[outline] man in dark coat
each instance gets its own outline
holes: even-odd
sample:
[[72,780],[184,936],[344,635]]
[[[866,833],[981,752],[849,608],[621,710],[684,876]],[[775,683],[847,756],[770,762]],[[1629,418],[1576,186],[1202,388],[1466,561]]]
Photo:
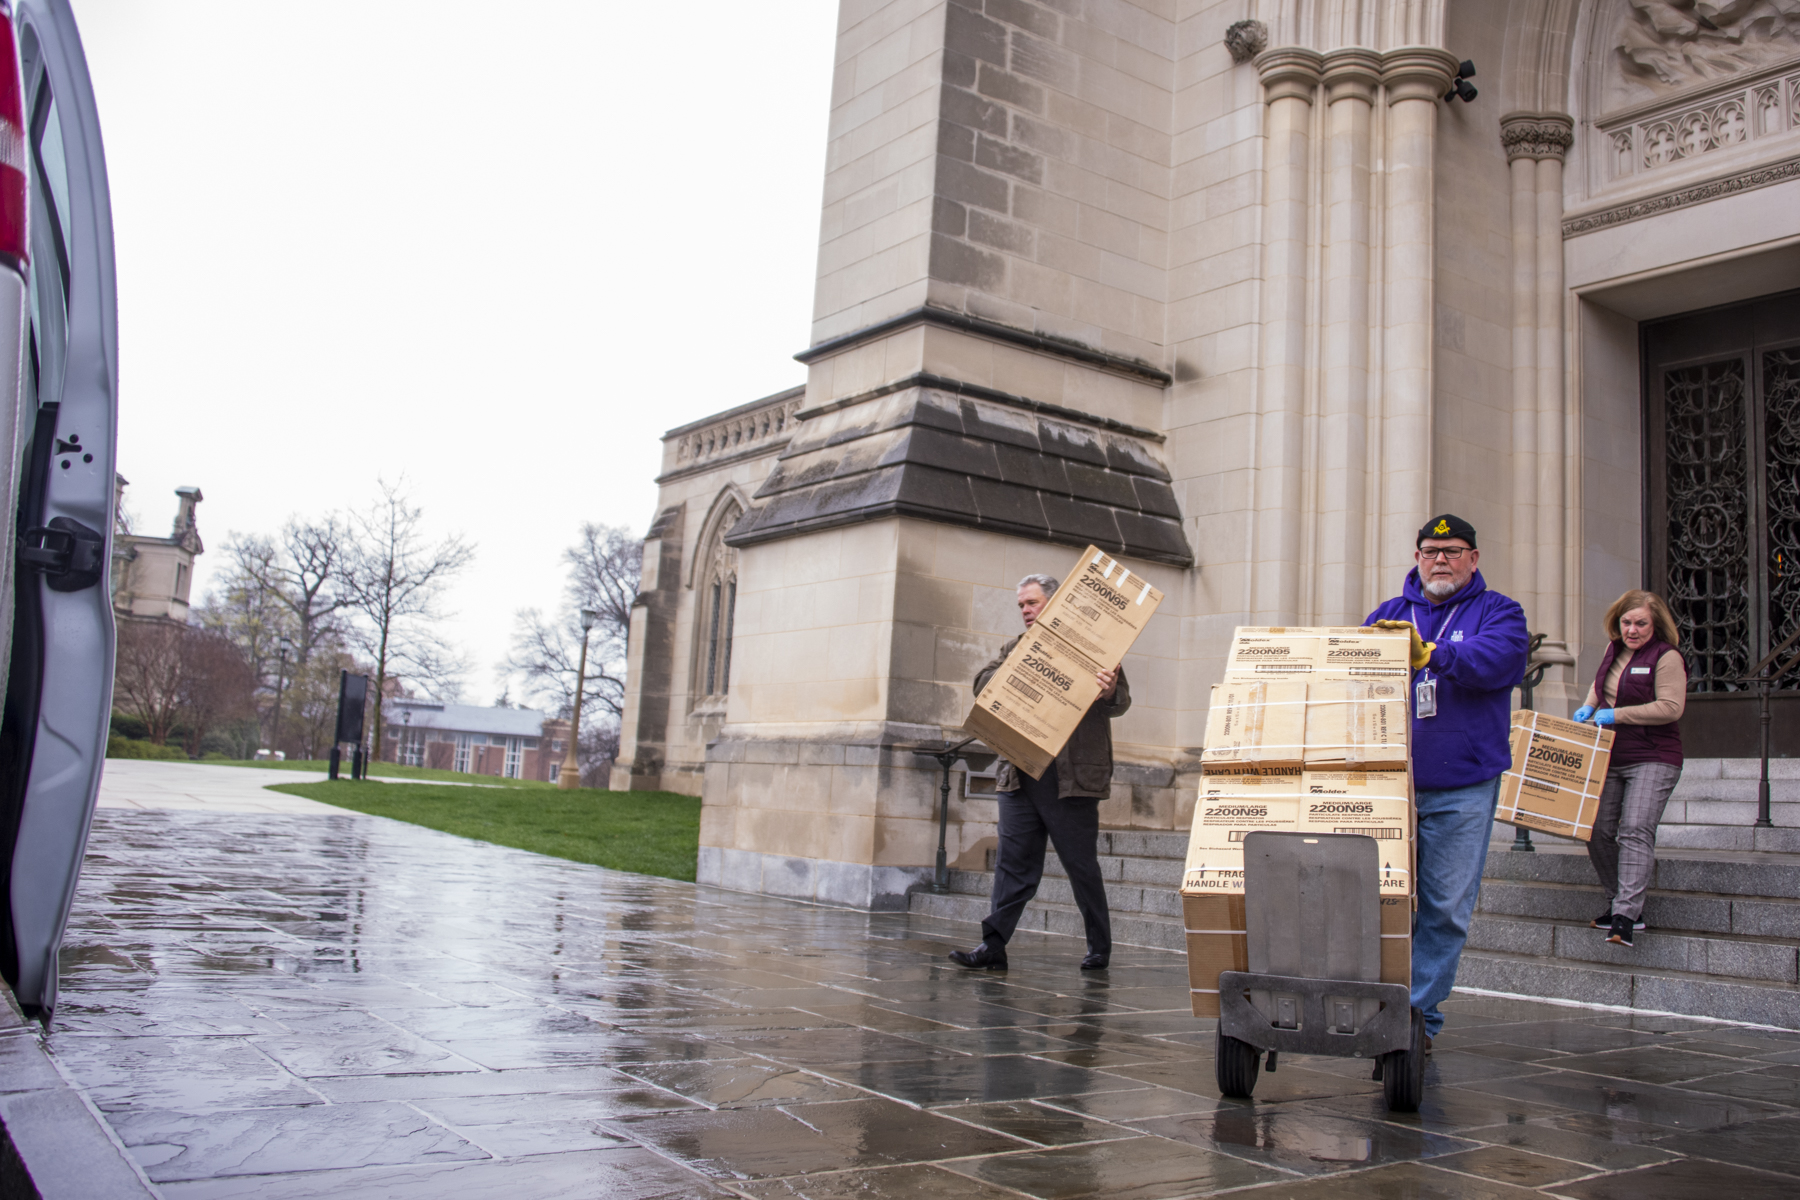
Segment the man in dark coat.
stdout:
[[[1111,949],[1110,915],[1097,859],[1098,805],[1110,792],[1113,761],[1110,722],[1130,707],[1129,687],[1122,668],[1098,673],[1101,692],[1043,777],[1034,780],[1003,759],[998,770],[999,840],[990,914],[982,921],[983,941],[970,950],[953,952],[950,959],[968,968],[1006,969],[1006,945],[1041,881],[1048,839],[1064,867],[1085,925],[1087,952],[1080,966],[1084,970],[1106,969]],[[1027,631],[1060,583],[1053,577],[1034,573],[1019,582],[1016,599]],[[978,695],[1020,639],[1015,636],[977,675],[973,686]]]
[[1415,785],[1417,910],[1414,922],[1411,1001],[1425,1013],[1428,1046],[1444,1023],[1438,1007],[1453,987],[1484,868],[1501,776],[1511,764],[1509,736],[1512,689],[1521,685],[1528,655],[1527,621],[1519,603],[1487,588],[1478,568],[1475,528],[1457,516],[1443,513],[1421,528],[1416,542],[1415,567],[1406,578],[1402,595],[1379,606],[1364,623],[1411,631],[1413,656],[1412,759]]

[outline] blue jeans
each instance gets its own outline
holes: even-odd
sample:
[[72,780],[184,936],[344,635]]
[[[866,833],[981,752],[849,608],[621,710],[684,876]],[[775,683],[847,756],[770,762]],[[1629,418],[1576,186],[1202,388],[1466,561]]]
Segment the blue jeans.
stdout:
[[1437,1006],[1451,993],[1475,905],[1490,840],[1500,781],[1498,776],[1491,780],[1452,789],[1416,791],[1418,907],[1414,919],[1411,1002],[1425,1014],[1427,1034],[1435,1037],[1445,1021]]

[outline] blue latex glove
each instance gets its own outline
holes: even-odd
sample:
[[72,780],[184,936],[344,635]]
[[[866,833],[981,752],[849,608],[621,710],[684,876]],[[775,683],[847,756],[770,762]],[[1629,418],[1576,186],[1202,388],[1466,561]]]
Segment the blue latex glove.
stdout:
[[1595,725],[1610,726],[1615,723],[1615,711],[1610,708],[1603,708],[1594,713],[1593,718]]
[[1588,721],[1594,714],[1596,710],[1592,705],[1583,705],[1572,714],[1572,718],[1575,722],[1582,723]]

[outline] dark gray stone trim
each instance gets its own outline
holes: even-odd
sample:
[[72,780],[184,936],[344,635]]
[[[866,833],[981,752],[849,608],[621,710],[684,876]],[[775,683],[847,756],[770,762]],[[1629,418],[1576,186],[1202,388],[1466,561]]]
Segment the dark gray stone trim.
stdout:
[[155,1200],[153,1193],[79,1094],[59,1075],[42,1044],[40,1027],[23,1017],[9,988],[0,981],[0,1197],[39,1200]]
[[918,372],[858,394],[795,413],[797,420],[806,420],[913,387],[921,387],[968,396],[1099,428],[1158,443],[1166,442],[1166,435],[1160,432],[1077,410],[926,372]]
[[1174,382],[1172,375],[1142,360],[1104,352],[1073,340],[1036,333],[980,318],[928,306],[923,306],[815,345],[794,355],[795,359],[807,364],[862,343],[919,324],[931,324],[1057,356],[1148,381],[1166,388]]
[[1786,160],[1695,186],[1681,189],[1610,209],[1567,219],[1562,224],[1563,237],[1572,237],[1730,195],[1753,190],[1800,177],[1800,157]]
[[756,503],[727,534],[726,543],[741,547],[868,521],[903,516],[1079,547],[1091,543],[1113,553],[1189,568],[1194,562],[1169,474],[1139,440],[1038,414],[1032,423],[1002,416],[994,402],[919,386],[911,397],[891,396],[871,402],[864,421],[805,423],[755,496]]

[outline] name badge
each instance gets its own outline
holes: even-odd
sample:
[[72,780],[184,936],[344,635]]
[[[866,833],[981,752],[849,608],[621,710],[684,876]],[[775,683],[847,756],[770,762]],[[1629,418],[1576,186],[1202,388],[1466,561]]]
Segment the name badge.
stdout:
[[1437,711],[1436,698],[1436,679],[1431,677],[1422,677],[1417,682],[1415,690],[1416,694],[1416,716],[1421,719],[1434,717]]
[[1630,673],[1634,675],[1643,675],[1652,673],[1652,669],[1647,667],[1634,667],[1630,669]]

